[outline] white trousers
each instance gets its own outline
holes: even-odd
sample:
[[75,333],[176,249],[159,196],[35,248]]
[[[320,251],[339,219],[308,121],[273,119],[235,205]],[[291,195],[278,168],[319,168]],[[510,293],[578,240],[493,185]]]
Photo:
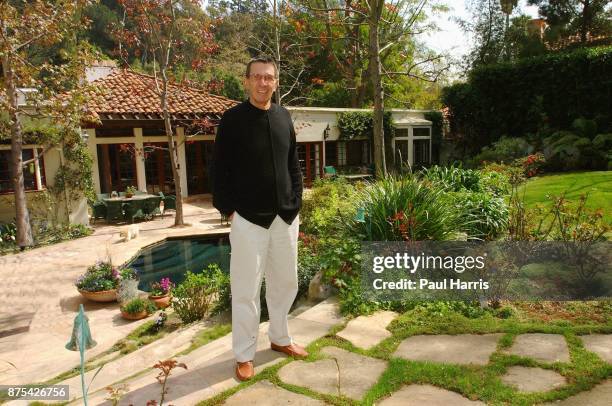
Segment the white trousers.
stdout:
[[289,226],[278,214],[268,230],[250,222],[234,212],[230,235],[231,251],[230,270],[232,301],[232,329],[233,349],[237,362],[244,362],[253,360],[256,351],[260,317],[260,293],[262,277],[266,279],[266,301],[269,314],[269,326],[268,335],[271,342],[281,346],[290,345],[292,341],[288,328],[288,313],[297,294],[297,242],[299,227],[299,214]]

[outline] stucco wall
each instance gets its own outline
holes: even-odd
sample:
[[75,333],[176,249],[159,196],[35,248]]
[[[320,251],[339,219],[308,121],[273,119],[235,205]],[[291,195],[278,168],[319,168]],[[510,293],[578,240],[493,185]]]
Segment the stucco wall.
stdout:
[[[31,219],[35,221],[43,221],[67,223],[66,209],[65,204],[59,204],[58,207],[53,207],[45,196],[46,191],[26,191],[26,197]],[[55,176],[60,165],[60,152],[56,149],[48,150],[44,155],[44,172],[47,187],[53,185]],[[89,225],[87,200],[84,197],[70,202],[70,222]],[[0,195],[0,222],[12,222],[15,218],[14,195],[11,193]],[[29,148],[34,146],[28,145],[23,148]],[[4,145],[1,149],[7,149]]]

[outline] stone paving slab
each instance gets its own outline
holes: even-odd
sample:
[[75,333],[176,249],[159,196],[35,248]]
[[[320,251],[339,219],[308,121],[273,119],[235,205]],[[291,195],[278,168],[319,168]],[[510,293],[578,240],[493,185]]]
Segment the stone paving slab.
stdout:
[[508,351],[509,354],[516,355],[528,358],[532,358],[539,361],[551,363],[556,362],[570,362],[569,351],[565,339],[562,335],[554,334],[530,333],[528,334],[522,334],[516,337],[514,343]]
[[377,381],[388,365],[385,361],[352,353],[336,347],[325,347],[320,352],[328,358],[313,362],[299,361],[292,362],[280,369],[278,375],[283,382],[308,388],[316,392],[338,396],[343,395],[359,401],[365,394]]
[[[231,349],[232,337],[231,333],[199,348],[190,353],[176,358],[177,362],[183,362],[187,365],[188,369],[177,368],[168,379],[169,392],[166,398],[168,403],[177,406],[192,406],[203,400],[214,396],[240,383],[235,377],[235,359]],[[313,308],[289,320],[290,330],[295,342],[305,345],[327,334],[333,324],[327,324],[330,320],[329,316],[335,307],[336,315],[340,314],[336,299],[331,299],[318,304]],[[157,370],[149,370],[136,377],[127,380],[130,392],[122,399],[121,404],[145,405],[149,399],[159,399],[160,386],[156,380]],[[260,324],[257,349],[254,361],[256,373],[285,359],[285,355],[271,350],[267,334],[268,322]],[[89,396],[89,405],[105,404],[106,391],[101,390]],[[320,312],[315,309],[318,305],[328,309],[324,312]],[[70,404],[77,405],[82,404],[82,400],[76,400]],[[300,317],[307,313],[309,320],[305,320]],[[322,322],[316,322],[318,313]],[[151,366],[158,360],[151,359]],[[139,370],[131,370],[133,374]]]
[[590,391],[585,391],[561,401],[551,403],[547,403],[547,405],[553,406],[610,406],[612,397],[612,380],[607,380],[591,389]]
[[507,369],[507,373],[500,378],[505,383],[511,386],[515,386],[520,392],[544,392],[552,390],[562,386],[566,384],[566,380],[564,376],[559,374],[555,371],[538,368],[518,366],[512,366]]
[[294,393],[274,385],[268,381],[261,381],[229,397],[224,403],[224,405],[233,406],[251,406],[272,404],[279,405],[304,406],[314,406],[325,405],[325,403],[315,399],[310,398],[306,396]]
[[478,401],[473,401],[466,398],[457,393],[443,389],[430,385],[419,385],[413,384],[404,387],[379,403],[379,406],[421,406],[425,405],[430,406],[474,406],[485,405],[485,403]]
[[580,336],[585,348],[589,351],[593,352],[596,354],[606,362],[608,363],[612,363],[612,334],[593,334],[589,335]]
[[407,338],[400,344],[394,354],[394,356],[415,361],[428,361],[442,363],[486,365],[489,361],[491,355],[496,349],[498,340],[501,338],[502,334],[486,334],[482,335],[466,334],[458,335],[418,335]]
[[386,328],[392,320],[396,318],[398,314],[391,311],[380,311],[368,316],[360,316],[348,322],[347,326],[341,331],[337,335],[349,341],[354,345],[365,349],[369,349],[375,346],[383,340],[393,335]]

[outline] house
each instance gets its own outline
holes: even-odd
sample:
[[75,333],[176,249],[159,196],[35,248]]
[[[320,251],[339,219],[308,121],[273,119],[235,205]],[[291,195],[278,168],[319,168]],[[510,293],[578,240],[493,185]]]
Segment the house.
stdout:
[[[341,170],[348,170],[369,167],[373,162],[373,146],[370,136],[357,137],[350,140],[344,140],[338,127],[338,115],[347,112],[367,112],[372,110],[366,109],[306,107],[287,107],[293,117],[298,145],[298,153],[306,185],[311,184],[313,180],[323,176],[323,167],[329,165]],[[429,110],[390,109],[391,115],[395,131],[394,138],[384,138],[387,143],[385,147],[388,168],[399,166],[401,162],[408,162],[413,166],[418,167],[431,163],[431,142],[432,122],[423,118]]]
[[[94,87],[88,91],[86,107],[89,116],[96,119],[82,123],[83,136],[86,140],[93,160],[93,182],[96,193],[122,192],[129,186],[154,194],[161,192],[172,195],[175,191],[163,121],[153,77],[129,70],[116,68],[112,62],[103,62],[87,70],[87,79]],[[210,176],[216,125],[223,112],[239,102],[220,96],[212,95],[197,87],[172,85],[169,101],[172,121],[176,132],[182,193],[186,196],[211,193]],[[299,158],[306,186],[323,176],[324,166],[331,165],[341,170],[356,170],[369,166],[373,161],[371,140],[366,136],[344,141],[337,126],[338,114],[354,111],[368,111],[363,109],[288,107],[294,121]],[[409,161],[413,166],[431,162],[431,122],[424,118],[424,110],[391,110],[396,134],[386,148],[388,157],[395,163]],[[62,159],[59,149],[46,152],[43,158],[26,173],[26,188],[30,199],[52,182]],[[8,162],[4,155],[10,152],[10,145],[0,145],[0,197],[10,200],[12,195]],[[88,224],[86,199],[73,203],[68,207],[70,222]],[[0,221],[10,221],[14,215],[14,208],[0,199]],[[42,152],[41,146],[24,145],[24,159]]]

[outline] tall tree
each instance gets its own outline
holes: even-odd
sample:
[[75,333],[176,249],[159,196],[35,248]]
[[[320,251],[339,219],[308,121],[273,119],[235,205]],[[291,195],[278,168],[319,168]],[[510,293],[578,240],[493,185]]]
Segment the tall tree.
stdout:
[[505,15],[504,40],[504,59],[508,62],[510,59],[509,33],[510,23],[510,16],[512,13],[518,2],[518,0],[500,0],[500,3],[502,11]]
[[[54,46],[71,37],[85,22],[80,17],[82,8],[92,2],[85,0],[40,0],[24,1],[15,0],[2,2],[0,9],[0,59],[2,75],[0,102],[3,111],[7,111],[7,120],[11,141],[11,174],[13,181],[18,246],[24,248],[34,244],[24,185],[24,165],[28,163],[23,160],[22,148],[24,141],[23,125],[25,120],[38,119],[45,117],[52,123],[56,118],[60,122],[65,121],[67,117],[74,118],[74,114],[68,114],[68,109],[75,106],[78,93],[73,93],[72,98],[61,103],[49,103],[55,94],[77,84],[79,79],[83,74],[84,60],[80,51],[72,54],[65,54],[64,65],[54,65],[48,62],[36,65],[30,61],[33,52]],[[37,92],[28,92],[29,97],[26,105],[18,102],[25,94],[19,90],[23,87],[33,88]]]
[[152,67],[156,86],[155,90],[159,98],[159,108],[162,112],[176,195],[176,205],[175,226],[184,226],[183,211],[183,204],[177,139],[171,118],[169,100],[173,93],[181,90],[180,85],[173,90],[169,86],[172,82],[179,83],[185,79],[185,74],[180,78],[176,75],[182,71],[178,68],[188,62],[189,69],[200,70],[209,62],[209,57],[218,49],[213,40],[212,26],[192,17],[201,9],[200,0],[118,0],[125,9],[126,14],[135,27],[129,30],[124,27],[116,31],[122,48],[122,56],[126,62],[129,49],[147,53],[152,62]]
[[580,39],[581,44],[586,44],[590,36],[600,36],[612,37],[612,8],[609,0],[528,0],[529,4],[538,6],[540,15],[544,17],[549,25],[549,38],[552,40],[560,39],[574,35],[578,35]]

